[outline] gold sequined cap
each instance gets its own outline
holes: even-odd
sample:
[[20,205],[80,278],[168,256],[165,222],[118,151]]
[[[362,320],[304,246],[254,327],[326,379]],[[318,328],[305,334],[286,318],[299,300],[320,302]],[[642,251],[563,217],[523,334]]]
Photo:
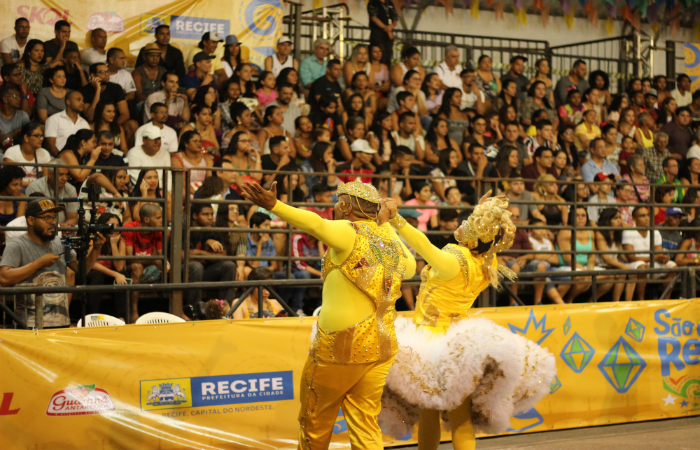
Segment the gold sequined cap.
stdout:
[[337,195],[345,194],[359,198],[372,203],[379,204],[380,202],[380,197],[378,191],[373,185],[364,183],[359,181],[353,181],[342,185],[337,191]]
[[494,287],[498,287],[498,274],[513,279],[515,273],[504,267],[493,266],[494,255],[509,248],[513,245],[516,227],[510,219],[511,213],[507,211],[508,201],[497,198],[494,198],[484,203],[476,206],[468,219],[455,231],[454,235],[457,241],[465,244],[470,249],[475,249],[480,241],[486,243],[493,242],[503,232],[501,239],[491,245],[488,251],[482,254],[484,272],[488,274],[491,283]]

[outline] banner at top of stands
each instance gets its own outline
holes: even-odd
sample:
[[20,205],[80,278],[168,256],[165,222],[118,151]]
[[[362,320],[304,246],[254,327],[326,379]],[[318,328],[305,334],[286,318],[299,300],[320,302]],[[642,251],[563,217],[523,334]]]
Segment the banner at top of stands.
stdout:
[[[280,0],[244,0],[230,1],[218,0],[198,1],[177,1],[155,0],[140,2],[117,0],[107,3],[79,0],[60,0],[56,2],[45,0],[7,0],[0,5],[0,30],[6,31],[0,38],[11,36],[16,18],[23,17],[29,20],[31,28],[29,38],[46,41],[54,38],[54,24],[61,19],[71,23],[71,38],[81,49],[90,47],[90,32],[98,27],[108,32],[107,48],[118,47],[126,52],[129,66],[133,66],[140,49],[152,42],[155,28],[162,24],[169,25],[171,30],[171,44],[180,48],[184,55],[199,43],[202,35],[209,31],[218,33],[224,40],[228,34],[236,35],[241,45],[242,59],[262,67],[265,58],[274,52],[277,40],[282,32],[283,5]],[[216,54],[219,59],[223,56],[224,42],[218,46]]]

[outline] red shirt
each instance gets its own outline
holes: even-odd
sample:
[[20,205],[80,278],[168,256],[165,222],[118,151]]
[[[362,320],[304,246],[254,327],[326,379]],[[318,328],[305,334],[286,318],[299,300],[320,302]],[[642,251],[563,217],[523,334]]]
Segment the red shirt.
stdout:
[[[144,234],[138,231],[123,231],[122,236],[124,237],[126,246],[130,246],[134,248],[134,255],[143,256],[153,256],[153,249],[162,250],[162,232],[152,232],[149,234]],[[141,221],[134,221],[124,224],[124,227],[131,227],[138,228]]]
[[346,163],[338,166],[336,172],[338,175],[343,174],[350,174],[350,176],[338,176],[342,183],[346,183],[358,180],[364,183],[372,183],[372,177],[363,177],[360,175],[370,175],[374,173],[370,169],[363,167],[358,170],[353,168],[351,162]]
[[318,209],[314,207],[307,207],[307,210],[313,212],[318,215],[322,218],[328,220],[333,220],[334,218],[334,209],[331,207],[327,207],[322,209]]

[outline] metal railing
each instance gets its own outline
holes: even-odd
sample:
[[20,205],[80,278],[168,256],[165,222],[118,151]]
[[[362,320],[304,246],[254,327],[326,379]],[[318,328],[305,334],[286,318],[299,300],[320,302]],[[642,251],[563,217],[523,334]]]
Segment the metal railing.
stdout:
[[[183,194],[185,186],[189,186],[189,172],[200,168],[171,169],[167,168],[153,168],[163,171],[163,180],[172,179],[172,205],[184,205],[171,210],[171,222],[164,221],[161,228],[140,228],[141,231],[160,231],[168,238],[163,240],[163,254],[159,256],[104,257],[99,259],[141,260],[148,259],[160,260],[164,267],[170,262],[171,272],[162,271],[160,284],[121,286],[82,286],[57,288],[15,287],[0,288],[0,295],[13,295],[28,292],[74,292],[78,293],[93,292],[151,291],[170,292],[170,312],[177,315],[182,313],[183,289],[204,289],[248,286],[239,281],[189,284],[187,268],[191,257],[187,251],[183,251],[183,241],[188,248],[187,236],[191,233],[207,231],[245,233],[261,232],[259,228],[195,227],[189,221],[191,205],[197,203],[216,203],[223,206],[228,204],[251,205],[244,200],[191,199]],[[681,281],[681,297],[694,298],[696,283],[695,267],[625,271],[617,269],[600,272],[574,270],[576,258],[579,254],[596,255],[607,253],[599,250],[583,252],[577,248],[576,239],[571,239],[571,250],[554,250],[548,253],[559,255],[571,255],[571,271],[549,272],[545,276],[565,276],[573,278],[564,284],[591,283],[594,301],[599,275],[609,276],[634,274],[679,273],[666,289],[668,291]],[[277,261],[285,263],[287,278],[291,278],[292,264],[297,261],[320,261],[321,257],[293,257],[291,249],[292,235],[304,233],[283,223],[281,228],[265,229],[266,233],[286,235],[286,254],[272,257],[238,256],[197,256],[196,260]],[[559,225],[520,225],[525,229],[571,230],[573,237],[579,231],[607,231],[614,227],[580,227],[574,223],[567,226]],[[581,206],[635,207],[638,203],[589,203],[576,198],[569,202],[557,202],[541,201],[536,205],[564,205],[574,208]],[[502,180],[497,178],[447,177],[445,179],[474,182],[477,197]],[[407,176],[365,175],[369,178],[387,179],[387,192],[392,192],[392,178],[398,178],[405,182],[435,180],[431,177],[413,175]],[[658,252],[654,246],[662,244],[655,241],[654,231],[659,229],[652,219],[649,227],[636,227],[636,229],[650,231],[650,257],[653,262]],[[521,273],[521,279],[516,284],[528,285],[547,283],[541,273]],[[292,199],[290,178],[295,175],[301,178],[308,175],[327,176],[329,173],[277,172],[287,177],[287,195]],[[278,286],[315,286],[320,285],[320,280],[287,280]],[[123,200],[130,203],[141,200],[167,205],[168,189],[163,189],[163,199],[129,197]],[[654,201],[654,194],[659,185],[650,184],[650,201],[644,206],[655,207],[680,206],[677,204],[659,204]],[[495,291],[482,296],[479,306],[494,305]],[[554,182],[572,187],[579,184],[598,185],[602,183],[586,183],[580,180]],[[298,203],[288,202],[294,206],[330,207],[334,205],[303,202]],[[244,173],[258,173],[263,172],[250,169],[216,169]],[[437,205],[428,209],[466,209],[458,206]],[[11,197],[3,196],[0,200],[27,200],[27,197]],[[679,250],[662,250],[666,254],[673,255],[686,252]],[[527,250],[508,250],[513,254],[526,254],[532,252]],[[641,252],[618,250],[618,255],[637,254]],[[446,231],[427,231],[426,235],[444,235]],[[60,204],[55,183],[53,201]],[[698,231],[691,227],[678,227],[678,231]],[[13,317],[5,304],[3,311],[14,320],[22,318]],[[51,170],[62,168],[76,168],[82,166],[52,166]],[[425,206],[402,206],[408,209],[426,209]],[[520,303],[524,303],[511,289],[510,294]],[[119,227],[116,231],[133,231],[133,228]],[[530,204],[522,201],[512,200],[513,205]],[[623,280],[606,280],[605,283],[630,282]],[[277,286],[276,283],[263,282],[256,285]],[[103,197],[103,201],[114,201],[114,197]],[[16,228],[0,227],[0,231],[11,230]],[[61,231],[74,231],[74,228],[61,228]],[[115,170],[114,166],[97,169]],[[510,283],[503,284],[508,292]],[[418,284],[418,278],[414,278],[412,284]],[[38,164],[44,168],[48,164]]]

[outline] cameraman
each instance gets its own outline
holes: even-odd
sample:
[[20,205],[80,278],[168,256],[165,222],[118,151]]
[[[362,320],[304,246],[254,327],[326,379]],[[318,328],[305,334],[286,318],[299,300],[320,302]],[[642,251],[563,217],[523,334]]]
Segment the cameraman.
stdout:
[[[27,219],[27,233],[9,241],[0,264],[0,286],[66,286],[66,264],[62,255],[64,248],[57,236],[57,212],[63,211],[64,206],[55,206],[51,200],[34,200],[28,203],[25,215]],[[43,300],[43,324],[45,328],[70,327],[68,296],[63,292],[53,294],[31,294],[26,297],[17,295],[15,311],[21,318],[26,311],[28,328],[36,326],[35,296],[41,296]],[[87,271],[91,270],[106,239],[99,232],[87,259]],[[79,271],[75,252],[70,250],[69,267],[75,272]]]

